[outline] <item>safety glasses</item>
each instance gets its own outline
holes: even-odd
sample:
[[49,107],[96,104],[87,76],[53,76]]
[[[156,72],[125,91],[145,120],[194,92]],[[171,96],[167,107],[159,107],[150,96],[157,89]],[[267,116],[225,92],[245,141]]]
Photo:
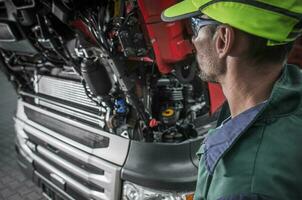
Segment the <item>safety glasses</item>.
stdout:
[[195,17],[192,17],[191,20],[191,24],[193,33],[196,38],[198,35],[199,30],[203,27],[209,25],[220,25],[221,23],[212,19],[208,19]]

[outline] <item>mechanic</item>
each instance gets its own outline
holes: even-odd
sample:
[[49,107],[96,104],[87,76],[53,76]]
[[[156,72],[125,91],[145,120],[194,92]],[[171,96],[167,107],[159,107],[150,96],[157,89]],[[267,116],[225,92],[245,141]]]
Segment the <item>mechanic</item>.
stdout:
[[294,40],[302,33],[302,0],[185,0],[165,10],[162,14],[162,20],[169,22],[187,18],[191,18],[193,33],[192,41],[196,49],[196,54],[201,76],[205,81],[218,82],[222,88],[227,101],[222,108],[217,128],[209,132],[198,153],[200,159],[197,186],[194,199],[223,200],[268,199],[297,200],[302,199],[302,106],[302,76],[299,69],[295,66],[286,64],[288,54]]

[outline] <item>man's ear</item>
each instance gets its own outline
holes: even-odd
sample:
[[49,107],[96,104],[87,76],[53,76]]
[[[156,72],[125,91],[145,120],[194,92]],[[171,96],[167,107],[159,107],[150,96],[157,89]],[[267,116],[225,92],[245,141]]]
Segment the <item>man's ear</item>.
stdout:
[[218,53],[219,58],[223,58],[232,53],[232,48],[234,47],[235,37],[235,31],[232,27],[225,25],[221,25],[216,29],[215,44],[217,55]]

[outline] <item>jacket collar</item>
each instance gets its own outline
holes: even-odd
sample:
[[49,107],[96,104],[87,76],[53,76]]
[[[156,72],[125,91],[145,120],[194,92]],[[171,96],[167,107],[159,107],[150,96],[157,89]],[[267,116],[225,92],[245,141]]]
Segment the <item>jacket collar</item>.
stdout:
[[291,114],[299,110],[297,108],[301,108],[302,98],[302,77],[301,70],[297,67],[293,65],[286,65],[284,68],[282,73],[280,77],[276,82],[273,88],[268,104],[267,108],[263,114],[259,119],[264,119],[264,120],[268,119],[277,118],[282,116]]
[[213,133],[208,135],[205,140],[204,143],[198,153],[199,154],[204,154],[203,158],[207,169],[210,174],[212,174],[217,164],[220,159],[236,141],[240,136],[255,120],[259,114],[261,110],[265,107],[266,103],[264,102],[240,114],[234,118],[227,121],[220,126],[215,129]]

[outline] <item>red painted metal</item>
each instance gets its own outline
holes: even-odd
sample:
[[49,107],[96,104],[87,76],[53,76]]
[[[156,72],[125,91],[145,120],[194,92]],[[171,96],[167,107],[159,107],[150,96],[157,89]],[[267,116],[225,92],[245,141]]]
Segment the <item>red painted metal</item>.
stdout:
[[221,107],[225,100],[225,97],[222,90],[221,86],[219,84],[209,83],[208,84],[209,95],[210,101],[210,114],[213,114],[215,112]]
[[296,41],[291,52],[290,53],[288,59],[288,63],[298,65],[301,69],[302,67],[302,37],[299,37]]
[[149,122],[149,127],[153,128],[157,126],[158,126],[158,121],[155,119],[151,119]]
[[151,0],[138,0],[138,4],[142,13],[146,27],[155,55],[156,62],[158,66],[159,71],[164,74],[170,73],[173,67],[173,64],[183,60],[189,55],[192,54],[193,48],[189,38],[185,38],[184,36],[187,31],[187,22],[183,20],[171,23],[166,23],[161,20],[160,16],[162,11],[166,8],[178,2],[175,0]]

